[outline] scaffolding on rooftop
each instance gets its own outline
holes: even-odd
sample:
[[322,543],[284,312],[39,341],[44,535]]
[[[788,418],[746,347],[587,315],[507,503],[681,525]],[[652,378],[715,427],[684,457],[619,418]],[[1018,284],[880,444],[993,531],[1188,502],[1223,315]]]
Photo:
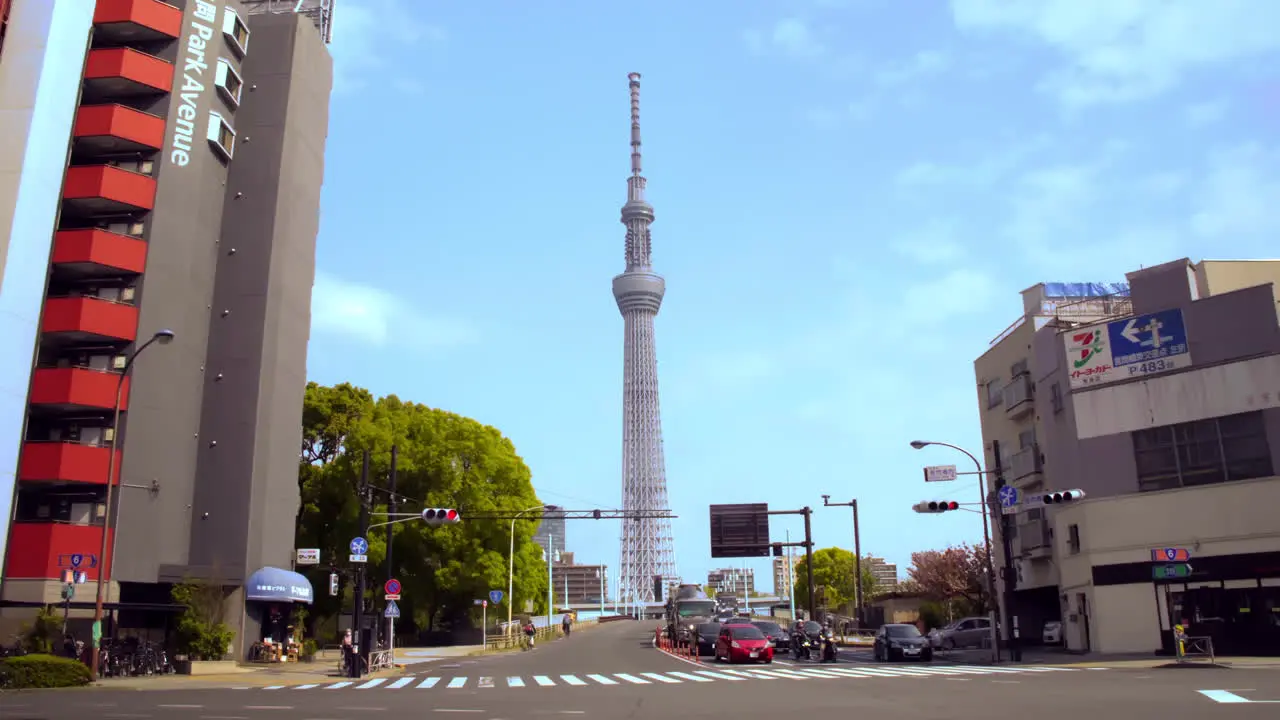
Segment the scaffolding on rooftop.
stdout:
[[1132,298],[1126,295],[1111,294],[1084,298],[1046,298],[1037,312],[1026,313],[1018,318],[1002,332],[990,341],[989,345],[994,346],[1010,335],[1030,318],[1045,318],[1048,324],[1064,329],[1084,324],[1133,315]]
[[263,14],[299,14],[309,17],[320,33],[323,41],[328,45],[332,40],[333,6],[337,0],[241,0],[241,4],[248,15]]

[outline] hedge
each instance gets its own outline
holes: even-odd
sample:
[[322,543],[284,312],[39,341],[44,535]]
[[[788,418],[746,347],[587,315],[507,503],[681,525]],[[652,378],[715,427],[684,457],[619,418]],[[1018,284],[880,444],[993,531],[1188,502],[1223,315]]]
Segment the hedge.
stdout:
[[48,655],[35,654],[0,659],[0,689],[58,688],[73,687],[88,685],[91,681],[91,673],[89,668],[78,660]]

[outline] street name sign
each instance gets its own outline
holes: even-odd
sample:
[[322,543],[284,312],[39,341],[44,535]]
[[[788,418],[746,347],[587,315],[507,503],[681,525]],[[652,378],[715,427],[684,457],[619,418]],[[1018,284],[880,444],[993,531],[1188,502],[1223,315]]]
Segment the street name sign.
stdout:
[[321,552],[319,548],[301,548],[296,550],[296,556],[295,561],[296,565],[316,565],[320,564]]
[[1170,547],[1162,548],[1151,548],[1151,562],[1165,563],[1186,562],[1191,559],[1191,553],[1187,548]]
[[934,482],[953,481],[957,479],[957,469],[955,465],[943,465],[939,466],[926,466],[924,469],[925,482]]
[[368,563],[368,556],[364,554],[350,554],[349,557],[349,561],[353,563]]
[[1192,364],[1187,331],[1181,309],[1175,308],[1101,324],[1069,330],[1063,334],[1070,388],[1079,389],[1114,382],[1128,378],[1150,376],[1188,367]]
[[1181,579],[1189,577],[1192,573],[1192,565],[1185,563],[1177,563],[1175,564],[1153,565],[1153,580],[1162,580]]

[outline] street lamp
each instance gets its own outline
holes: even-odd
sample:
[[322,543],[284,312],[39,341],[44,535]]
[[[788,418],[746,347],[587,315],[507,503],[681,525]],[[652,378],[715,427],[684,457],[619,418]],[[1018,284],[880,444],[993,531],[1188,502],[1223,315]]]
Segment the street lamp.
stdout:
[[[945,447],[961,452],[974,462],[979,481],[980,501],[980,511],[983,522],[983,534],[988,576],[989,592],[993,605],[999,608],[1001,604],[998,599],[992,556],[992,550],[988,518],[987,490],[985,474],[981,462],[970,452],[959,446],[944,442],[915,440],[910,442],[910,446],[917,450],[933,445]],[[999,658],[998,641],[999,634],[993,623],[992,633],[993,639],[993,649]],[[1003,613],[997,613],[998,618]]]
[[154,333],[152,337],[134,350],[127,358],[118,376],[113,411],[114,416],[108,448],[108,462],[105,499],[106,511],[102,532],[97,579],[91,659],[91,677],[97,679],[99,668],[99,647],[101,635],[101,622],[103,618],[105,578],[109,566],[114,571],[114,543],[112,543],[112,558],[107,558],[109,534],[119,513],[112,513],[113,490],[116,470],[116,446],[119,433],[121,407],[124,383],[135,361],[147,348],[156,343],[163,345],[170,343],[176,335],[172,330],[163,329]]
[[512,518],[510,528],[509,572],[509,578],[507,598],[508,610],[507,630],[510,632],[513,613],[514,600],[513,595],[514,555],[514,534],[515,524],[518,518],[523,514],[537,510],[546,510],[545,504],[528,508],[517,512],[515,517]]

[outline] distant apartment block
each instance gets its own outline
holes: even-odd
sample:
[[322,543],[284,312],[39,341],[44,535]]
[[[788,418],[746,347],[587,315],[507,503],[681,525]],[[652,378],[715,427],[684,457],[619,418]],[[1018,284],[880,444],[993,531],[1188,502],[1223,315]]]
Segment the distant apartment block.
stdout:
[[728,592],[741,594],[746,593],[756,593],[754,571],[749,568],[724,568],[710,571],[707,576],[707,584],[713,587],[718,592]]
[[870,572],[879,587],[890,591],[898,585],[898,569],[896,564],[890,563],[881,558],[869,557],[870,567]]
[[[793,556],[789,558],[785,556],[777,556],[772,559],[772,570],[775,595],[785,598],[790,597],[799,560],[799,556]],[[787,569],[790,564],[790,570]]]
[[560,554],[560,562],[554,564],[551,570],[554,602],[558,606],[594,603],[602,603],[608,596],[608,567],[604,565],[579,565],[575,563],[574,555],[571,551]]

